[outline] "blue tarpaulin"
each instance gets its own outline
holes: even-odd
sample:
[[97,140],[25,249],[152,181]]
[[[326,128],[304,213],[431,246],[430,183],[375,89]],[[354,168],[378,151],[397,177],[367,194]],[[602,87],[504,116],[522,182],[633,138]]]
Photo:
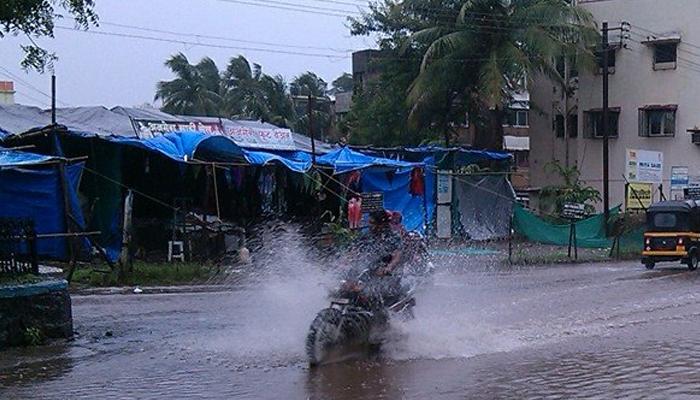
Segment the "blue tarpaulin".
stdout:
[[260,165],[262,166],[277,162],[285,166],[295,172],[303,173],[307,171],[311,168],[311,155],[301,151],[283,151],[269,152],[261,151],[243,150],[246,160],[252,165]]
[[[64,216],[64,201],[59,170],[55,168],[30,169],[18,167],[0,168],[0,217],[29,218],[34,220],[37,233],[63,233],[67,231],[66,222]],[[79,225],[84,226],[84,222],[77,195],[77,190],[82,172],[83,164],[70,165],[65,168],[68,186],[67,190],[70,203],[71,213]],[[54,238],[50,239],[38,239],[37,250],[40,256],[61,259],[66,259],[66,242],[64,238]],[[47,157],[25,153],[12,156],[19,160],[25,157],[24,166],[29,164],[28,158],[34,157],[34,164],[39,164],[45,161]],[[8,162],[8,157],[4,157],[4,162]]]
[[42,155],[21,151],[7,149],[0,147],[0,167],[29,165],[33,165],[47,162],[55,159],[55,157]]
[[424,196],[413,196],[409,191],[411,176],[411,169],[393,172],[372,169],[363,171],[362,175],[361,184],[363,192],[384,192],[384,206],[387,210],[400,212],[403,218],[403,223],[407,230],[424,233],[425,221]]
[[228,137],[209,135],[202,132],[173,132],[147,139],[136,139],[113,136],[105,139],[118,143],[129,145],[156,152],[177,161],[189,161],[194,159],[209,162],[239,162],[245,160],[243,150]]
[[317,158],[317,163],[321,165],[333,167],[335,174],[339,174],[369,167],[386,167],[391,169],[410,168],[421,165],[418,163],[414,163],[367,155],[353,150],[348,147],[343,147]]
[[424,173],[425,185],[425,195],[424,193],[425,200],[424,205],[426,209],[426,213],[427,221],[435,221],[435,214],[437,197],[436,196],[436,181],[435,156],[428,156],[423,161],[425,165]]

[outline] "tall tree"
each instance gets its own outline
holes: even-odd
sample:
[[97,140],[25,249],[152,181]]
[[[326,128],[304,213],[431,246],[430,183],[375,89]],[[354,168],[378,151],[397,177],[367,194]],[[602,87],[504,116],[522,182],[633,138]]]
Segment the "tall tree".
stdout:
[[432,0],[407,0],[400,3],[390,0],[370,5],[370,12],[352,22],[352,34],[379,34],[381,45],[404,50],[406,62],[410,62],[413,53],[420,53],[420,68],[406,96],[410,110],[409,119],[414,124],[433,127],[443,132],[448,141],[450,126],[464,116],[467,110],[476,129],[475,146],[500,149],[502,145],[502,128],[503,110],[515,92],[523,89],[527,77],[541,72],[549,76],[554,69],[554,61],[561,53],[575,48],[577,52],[590,54],[590,46],[598,36],[589,13],[562,0],[457,0],[436,2]]
[[296,77],[290,84],[290,93],[294,96],[305,96],[326,97],[327,87],[327,83],[313,72],[308,71]]
[[296,115],[293,102],[288,92],[288,86],[284,79],[281,75],[274,76],[264,75],[260,81],[261,88],[267,107],[267,113],[260,118],[277,126],[292,128],[296,120]]
[[313,106],[312,113],[314,134],[320,138],[324,138],[329,135],[332,122],[331,113],[331,106],[330,99],[327,95],[327,83],[321,78],[312,72],[307,71],[294,79],[290,84],[289,90],[294,101],[296,113],[299,117],[295,125],[295,129],[301,133],[310,134],[310,121],[308,109],[308,98],[312,96]]
[[[463,2],[453,22],[447,25],[427,27],[415,33],[414,37],[428,40],[430,44],[423,57],[421,72],[415,82],[409,97],[412,103],[419,104],[427,91],[434,87],[440,72],[447,61],[452,63],[464,60],[475,72],[475,82],[463,81],[451,86],[453,91],[466,94],[473,108],[482,116],[487,115],[487,124],[477,123],[475,142],[476,147],[501,149],[503,144],[503,110],[511,100],[513,93],[524,90],[527,77],[543,73],[552,77],[556,70],[555,61],[564,53],[578,52],[592,56],[590,48],[596,42],[597,34],[591,15],[583,9],[571,5],[565,0],[472,0]],[[408,0],[419,3],[425,0]]]
[[348,73],[344,73],[332,82],[332,86],[330,90],[331,94],[349,92],[353,91],[354,82],[352,74]]
[[175,80],[158,82],[155,99],[164,101],[162,110],[169,113],[190,115],[213,116],[219,116],[222,102],[221,91],[221,82],[218,69],[214,61],[207,57],[203,58],[198,64],[192,65],[184,54],[179,53],[168,59],[165,63],[176,76]]
[[226,69],[223,73],[223,82],[225,90],[224,103],[224,109],[227,115],[237,118],[256,118],[267,114],[267,110],[261,86],[261,80],[263,76],[262,67],[258,64],[251,64],[243,55],[231,59]]
[[64,10],[75,22],[76,26],[85,29],[92,25],[97,25],[98,19],[94,9],[94,0],[3,0],[0,6],[0,39],[8,34],[17,36],[22,35],[26,36],[28,43],[20,46],[26,54],[21,64],[24,69],[33,69],[43,73],[47,67],[52,68],[54,62],[57,58],[55,54],[44,49],[37,44],[34,39],[40,37],[53,37],[54,31],[54,19],[64,17],[56,8]]

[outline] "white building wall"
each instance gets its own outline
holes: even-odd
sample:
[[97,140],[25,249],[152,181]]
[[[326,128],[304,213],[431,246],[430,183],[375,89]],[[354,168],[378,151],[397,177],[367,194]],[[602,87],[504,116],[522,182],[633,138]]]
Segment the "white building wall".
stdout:
[[[688,166],[691,174],[700,175],[700,146],[692,144],[687,129],[700,125],[700,24],[696,23],[700,16],[700,0],[582,0],[578,3],[590,11],[598,23],[607,20],[612,28],[618,26],[622,20],[632,24],[631,40],[626,41],[627,47],[617,51],[615,73],[610,76],[610,107],[620,107],[619,138],[610,140],[610,206],[624,203],[624,183],[626,148],[664,152],[664,194],[669,197],[671,165]],[[602,76],[583,72],[579,79],[578,106],[579,134],[577,139],[571,139],[571,159],[577,162],[582,172],[582,178],[602,192],[602,139],[584,138],[584,111],[602,107]],[[532,187],[541,187],[550,182],[550,177],[539,169],[552,158],[564,161],[563,138],[556,138],[552,128],[552,84],[540,78],[531,90],[532,102],[550,113],[531,113],[531,137]],[[679,106],[676,115],[676,131],[674,137],[639,137],[639,108],[648,105],[675,104]],[[641,43],[648,34],[647,30],[662,34],[672,32],[679,32],[682,38],[678,48],[678,65],[676,70],[654,71],[653,66],[653,49]]]

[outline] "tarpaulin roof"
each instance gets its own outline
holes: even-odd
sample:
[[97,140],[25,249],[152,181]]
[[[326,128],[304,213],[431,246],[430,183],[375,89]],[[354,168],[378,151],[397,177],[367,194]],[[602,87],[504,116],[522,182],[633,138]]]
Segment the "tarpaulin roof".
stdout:
[[353,150],[348,147],[343,147],[317,158],[318,165],[324,165],[333,167],[335,173],[337,174],[375,166],[393,168],[409,168],[422,164],[418,163],[414,163],[367,155]]
[[[56,120],[58,124],[66,126],[70,130],[89,132],[99,136],[108,136],[113,135],[129,137],[136,137],[135,131],[128,116],[115,113],[102,106],[87,107],[59,108],[56,111]],[[5,135],[12,134],[20,134],[32,130],[46,127],[51,124],[51,111],[35,107],[16,104],[10,105],[0,105],[0,129]]]
[[[453,156],[456,166],[460,166],[487,161],[508,161],[512,160],[512,154],[504,151],[495,151],[479,150],[460,147],[422,146],[418,147],[353,147],[356,149],[373,155],[400,159],[405,160],[420,160],[430,156],[435,156],[439,159],[445,158],[448,155]],[[441,164],[438,159],[436,163]]]
[[0,147],[0,167],[21,166],[33,165],[45,163],[56,159],[55,157],[14,150]]
[[138,139],[131,139],[112,137],[106,139],[119,143],[139,147],[143,149],[157,152],[176,161],[183,161],[183,162],[195,160],[211,162],[233,162],[244,161],[245,159],[243,150],[230,139],[223,136],[214,136],[199,132],[174,132],[144,140]]
[[277,152],[273,153],[269,152],[246,150],[243,150],[245,157],[250,164],[257,165],[267,165],[273,163],[278,162],[293,171],[303,173],[309,170],[311,166],[311,156],[307,153],[299,151],[285,152]]

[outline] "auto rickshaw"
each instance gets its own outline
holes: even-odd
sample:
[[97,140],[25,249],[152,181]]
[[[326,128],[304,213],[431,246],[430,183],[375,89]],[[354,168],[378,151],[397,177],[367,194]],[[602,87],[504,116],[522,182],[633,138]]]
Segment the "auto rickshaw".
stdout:
[[656,203],[650,206],[646,213],[647,225],[644,237],[644,246],[642,254],[642,262],[647,269],[653,269],[657,262],[672,261],[680,261],[688,266],[689,270],[695,270],[698,266],[700,254],[700,201],[686,200],[684,201],[664,201]]

